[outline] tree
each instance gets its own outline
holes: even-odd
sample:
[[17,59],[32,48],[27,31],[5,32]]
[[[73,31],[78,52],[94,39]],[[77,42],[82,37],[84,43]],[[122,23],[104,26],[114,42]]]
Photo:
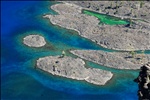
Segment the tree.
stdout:
[[128,49],[130,50],[129,53],[131,56],[129,57],[135,58],[136,52],[134,48],[130,43]]
[[130,53],[132,56],[132,58],[135,58],[136,52],[132,50]]
[[130,20],[129,25],[131,28],[132,24],[132,19],[130,17],[129,22]]
[[110,7],[111,8],[112,8],[113,2],[111,2]]
[[118,13],[118,1],[116,1],[116,13]]
[[62,58],[66,55],[65,51],[62,51],[62,53],[60,57],[58,58]]
[[140,8],[142,8],[144,4],[144,2],[142,1],[140,1]]
[[145,56],[145,51],[143,49],[141,52],[141,59],[143,60]]
[[62,56],[63,58],[66,54],[65,51],[62,51]]

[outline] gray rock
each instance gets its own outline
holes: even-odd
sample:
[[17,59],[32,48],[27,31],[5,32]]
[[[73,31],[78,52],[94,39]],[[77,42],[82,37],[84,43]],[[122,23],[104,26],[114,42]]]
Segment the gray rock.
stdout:
[[75,59],[75,58],[64,56],[63,58],[58,56],[48,56],[50,57],[39,58],[37,61],[37,68],[41,69],[54,75],[56,75],[68,78],[79,80],[84,80],[90,83],[92,83],[98,85],[103,85],[109,80],[112,78],[113,74],[110,72],[98,69],[92,68],[85,68],[85,63],[82,59],[78,58]]
[[[81,58],[86,60],[91,61],[98,64],[113,68],[120,69],[139,69],[142,64],[150,61],[150,55],[142,54],[136,54],[135,57],[131,57],[132,55],[130,53],[126,52],[106,52],[98,50],[74,50],[69,52],[74,53],[72,54],[76,55]],[[140,59],[137,59],[138,58]]]
[[39,35],[28,35],[30,36],[26,36],[23,40],[23,43],[28,46],[31,47],[41,47],[45,45],[46,43],[45,39],[43,39],[45,38]]
[[[47,15],[43,17],[48,18],[49,18],[52,23],[52,24],[61,26],[62,27],[69,29],[72,29],[76,31],[83,37],[87,38],[106,48],[118,50],[130,51],[135,50],[149,50],[150,48],[150,32],[149,34],[150,29],[150,25],[144,22],[136,22],[130,27],[126,27],[122,25],[116,25],[112,26],[108,25],[99,25],[99,21],[100,22],[97,18],[93,16],[89,16],[85,14],[82,14],[81,11],[83,8],[83,7],[70,3],[65,3],[63,4],[58,4],[51,6],[52,9],[59,13],[59,15]],[[125,16],[121,16],[119,17],[123,17]]]

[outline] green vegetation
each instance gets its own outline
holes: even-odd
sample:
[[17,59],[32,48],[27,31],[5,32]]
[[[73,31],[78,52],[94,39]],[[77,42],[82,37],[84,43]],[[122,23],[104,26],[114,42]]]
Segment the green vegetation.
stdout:
[[113,25],[124,25],[129,24],[129,22],[125,20],[123,20],[119,18],[107,15],[98,13],[96,12],[91,11],[87,10],[82,10],[82,13],[93,16],[97,17],[100,21],[100,24],[104,24]]
[[144,4],[144,2],[142,1],[140,1],[140,8],[142,8]]
[[132,56],[132,58],[135,58],[136,54],[136,52],[135,51],[131,51],[130,53]]

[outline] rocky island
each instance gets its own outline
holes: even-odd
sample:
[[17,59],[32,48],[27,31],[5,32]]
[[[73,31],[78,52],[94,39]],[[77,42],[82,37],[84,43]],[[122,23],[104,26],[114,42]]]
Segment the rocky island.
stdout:
[[106,52],[98,50],[72,50],[74,51],[69,51],[72,53],[83,59],[85,59],[89,61],[91,61],[98,64],[109,67],[119,69],[138,69],[143,65],[141,64],[146,63],[150,61],[150,55],[142,54],[138,54],[132,55],[131,53],[127,52]]
[[43,39],[45,38],[39,35],[29,35],[25,37],[24,36],[23,42],[24,44],[30,47],[41,47],[45,45],[46,43],[45,39]]
[[37,68],[41,69],[54,75],[56,75],[69,78],[79,80],[84,80],[90,83],[92,83],[96,85],[103,85],[112,78],[113,74],[110,72],[98,69],[92,68],[87,68],[83,65],[85,65],[85,63],[82,59],[78,58],[74,58],[65,56],[64,57],[56,56],[49,56],[47,57],[39,58],[37,61]]
[[[58,15],[46,15],[43,17],[48,18],[49,18],[51,23],[55,25],[59,25],[60,26],[68,29],[72,29],[78,32],[81,36],[89,39],[103,47],[111,49],[127,51],[138,50],[150,50],[150,26],[149,22],[150,14],[150,10],[147,10],[150,8],[149,4],[150,3],[145,1],[145,6],[141,7],[137,6],[140,4],[136,3],[138,4],[132,3],[135,1],[127,2],[126,2],[121,5],[119,5],[114,1],[110,1],[114,3],[112,7],[108,7],[112,4],[108,1],[98,1],[95,3],[91,1],[84,2],[80,1],[72,2],[74,1],[62,1],[63,3],[52,5],[51,7],[54,11],[58,12]],[[126,25],[110,25],[104,24],[100,25],[101,21],[96,17],[81,13],[83,9],[90,10],[94,12],[103,13],[118,17],[118,18],[128,20],[130,24]],[[95,10],[93,6],[99,5],[99,10]],[[90,7],[88,6],[84,6],[85,3],[90,3]],[[114,5],[118,5],[117,6],[114,7]],[[126,9],[128,10],[123,10]],[[137,12],[139,13],[134,13]]]

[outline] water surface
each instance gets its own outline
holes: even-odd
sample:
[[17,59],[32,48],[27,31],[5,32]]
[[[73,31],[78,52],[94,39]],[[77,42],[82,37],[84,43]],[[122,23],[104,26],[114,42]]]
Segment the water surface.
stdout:
[[[1,8],[1,23],[2,27],[1,34],[1,99],[8,100],[51,100],[49,99],[56,100],[92,100],[90,99],[97,100],[137,100],[137,84],[133,82],[133,79],[137,77],[139,71],[127,70],[118,70],[109,68],[102,66],[90,62],[86,62],[88,67],[92,67],[99,68],[105,70],[112,71],[114,75],[113,79],[104,86],[98,86],[82,81],[78,81],[61,77],[54,76],[50,74],[37,69],[35,69],[36,60],[41,57],[52,55],[60,55],[63,49],[66,51],[68,55],[76,57],[68,52],[68,50],[73,49],[84,49],[101,50],[111,52],[114,50],[109,50],[101,47],[97,45],[89,40],[81,37],[74,31],[68,30],[51,24],[48,19],[43,19],[41,15],[48,14],[57,14],[48,7],[56,2],[40,1],[2,1]],[[23,37],[31,33],[36,33],[44,36],[48,44],[42,48],[30,48],[22,43]]]
[[119,18],[108,15],[95,12],[94,11],[86,10],[83,9],[82,12],[85,14],[97,17],[100,21],[100,24],[104,24],[113,25],[125,25],[130,23],[126,20],[123,20]]

